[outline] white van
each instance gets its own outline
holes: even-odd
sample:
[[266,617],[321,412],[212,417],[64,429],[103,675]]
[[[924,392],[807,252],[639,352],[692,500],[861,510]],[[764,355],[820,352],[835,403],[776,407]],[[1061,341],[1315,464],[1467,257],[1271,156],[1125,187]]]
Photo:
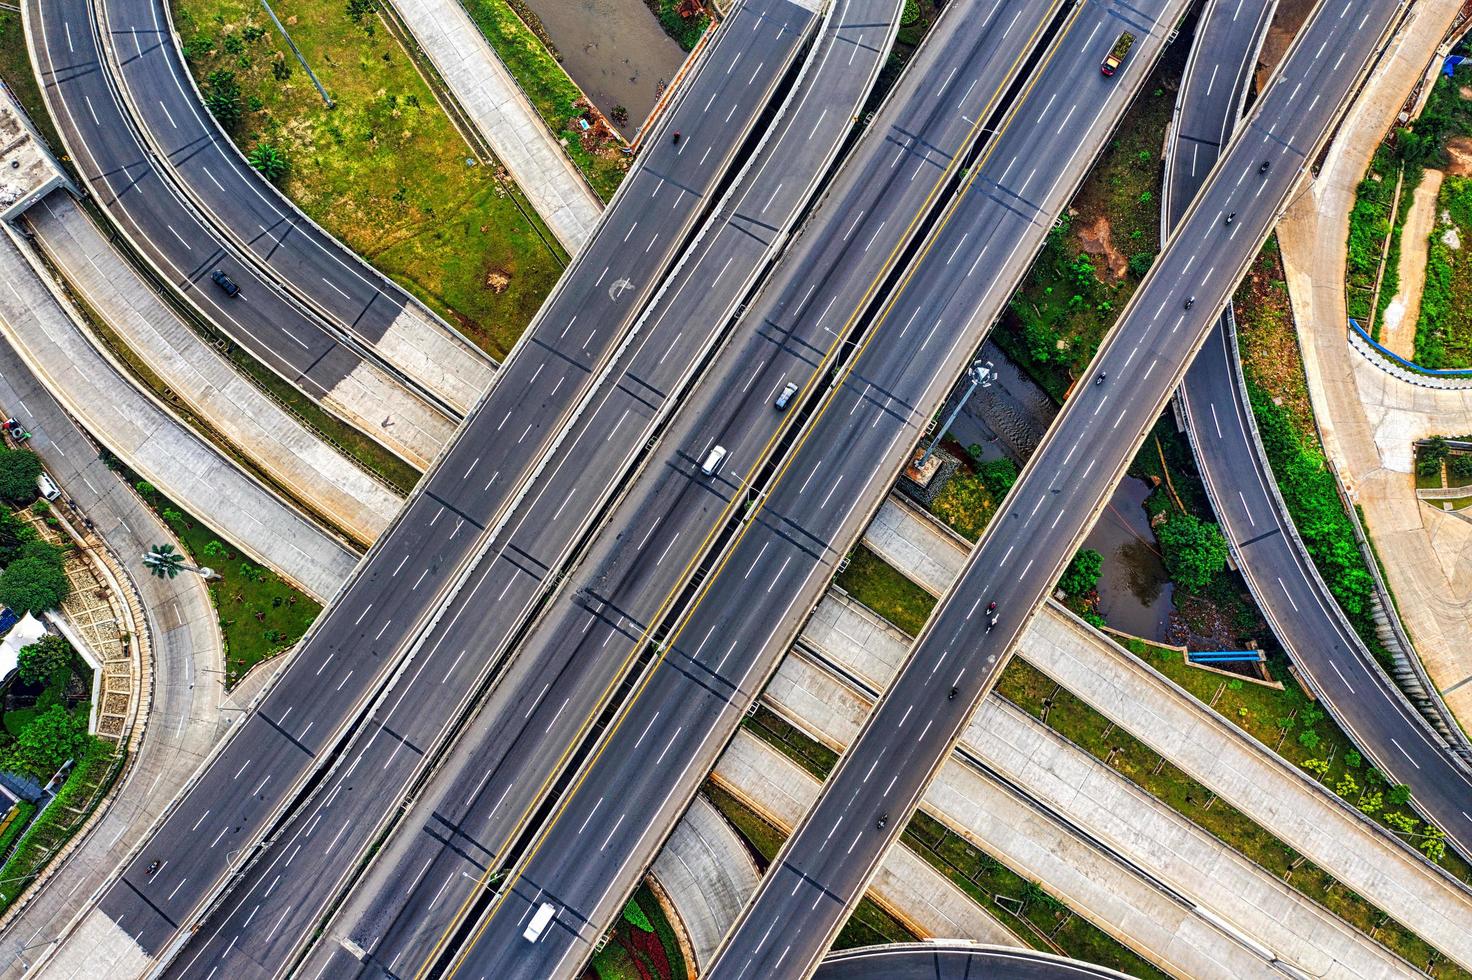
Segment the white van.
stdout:
[[40,493],[47,501],[56,501],[61,495],[61,491],[49,475],[43,472],[37,476],[37,485]]
[[701,467],[702,473],[707,476],[712,476],[716,474],[727,455],[727,451],[725,447],[716,444],[706,455]]
[[555,917],[556,909],[552,903],[543,903],[534,915],[523,934],[523,938],[528,941],[534,943],[538,942],[547,927]]

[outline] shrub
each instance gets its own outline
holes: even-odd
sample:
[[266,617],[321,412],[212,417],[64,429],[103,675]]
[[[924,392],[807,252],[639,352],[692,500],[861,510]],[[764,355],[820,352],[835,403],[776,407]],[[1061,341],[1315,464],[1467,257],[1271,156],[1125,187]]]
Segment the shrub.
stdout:
[[17,516],[8,510],[0,509],[0,567],[7,565],[21,553],[23,545],[36,539],[36,533],[34,529],[20,520]]
[[1227,549],[1225,538],[1216,524],[1203,521],[1191,514],[1182,513],[1173,516],[1157,529],[1157,536],[1162,546],[1164,562],[1173,579],[1179,586],[1193,592],[1203,589],[1225,568]]
[[211,72],[206,81],[204,96],[205,105],[223,128],[229,129],[239,122],[242,113],[241,92],[233,72],[222,70],[216,70]]
[[28,449],[11,449],[0,447],[0,497],[11,504],[27,505],[39,495],[37,480],[42,471],[41,460]]
[[992,494],[994,498],[1000,501],[1016,482],[1019,476],[1019,469],[1012,460],[1006,457],[982,463],[979,468],[979,476],[986,487]]
[[1080,549],[1073,557],[1059,582],[1059,588],[1070,596],[1077,597],[1088,593],[1096,587],[1102,568],[1102,555],[1093,549]]
[[272,144],[265,142],[261,142],[254,147],[250,153],[248,159],[251,165],[270,181],[277,182],[285,176],[289,169],[289,164],[283,152]]
[[1128,261],[1128,273],[1137,279],[1143,279],[1153,264],[1156,255],[1149,252],[1141,252],[1131,255]]
[[70,592],[70,583],[65,574],[60,550],[42,541],[31,541],[22,546],[20,555],[11,562],[0,575],[0,603],[18,612],[38,613],[57,607]]
[[18,655],[18,668],[20,679],[27,684],[42,684],[64,669],[69,669],[73,652],[72,648],[65,638],[56,634],[47,634],[31,645],[21,648]]
[[33,777],[39,781],[45,781],[68,760],[76,756],[87,745],[86,714],[81,710],[70,716],[62,706],[56,705],[36,717],[18,737],[8,759],[7,767]]

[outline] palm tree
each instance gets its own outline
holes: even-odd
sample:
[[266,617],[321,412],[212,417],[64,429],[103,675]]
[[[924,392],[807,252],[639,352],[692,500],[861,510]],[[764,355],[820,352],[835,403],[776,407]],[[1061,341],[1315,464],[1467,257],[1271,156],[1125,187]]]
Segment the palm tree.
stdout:
[[209,568],[186,563],[184,555],[176,550],[171,543],[150,546],[150,551],[142,556],[143,563],[156,577],[173,579],[182,571],[193,571],[208,579],[214,577],[214,572]]

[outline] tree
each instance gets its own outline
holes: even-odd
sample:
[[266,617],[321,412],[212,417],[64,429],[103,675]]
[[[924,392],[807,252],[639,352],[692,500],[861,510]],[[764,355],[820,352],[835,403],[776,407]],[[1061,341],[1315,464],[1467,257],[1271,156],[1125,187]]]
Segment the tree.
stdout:
[[42,471],[41,460],[28,449],[12,449],[0,447],[0,497],[11,504],[27,505],[38,496],[37,479]]
[[210,112],[224,128],[231,128],[241,119],[242,108],[240,89],[233,72],[222,70],[212,71],[206,81],[204,101]]
[[0,603],[18,612],[39,613],[59,606],[70,592],[70,582],[64,572],[60,550],[38,539],[23,545],[20,554],[0,574]]
[[1155,259],[1154,253],[1146,252],[1140,252],[1131,255],[1128,261],[1128,271],[1135,279],[1143,279],[1151,267]]
[[1387,799],[1390,804],[1400,806],[1407,804],[1411,797],[1411,792],[1409,786],[1404,784],[1397,784],[1389,789],[1387,793]]
[[10,511],[0,507],[0,567],[7,565],[20,554],[23,544],[36,539],[36,533],[33,528],[23,522]]
[[1102,568],[1102,555],[1093,549],[1080,549],[1073,557],[1059,582],[1059,588],[1069,596],[1078,597],[1086,594],[1096,587]]
[[60,635],[48,633],[36,642],[20,649],[18,656],[18,667],[20,679],[27,684],[41,684],[47,682],[55,674],[70,667],[73,651],[68,641]]
[[1472,453],[1459,452],[1448,457],[1447,462],[1447,469],[1449,476],[1458,481],[1472,481]]
[[75,715],[69,715],[63,705],[56,705],[36,716],[16,739],[6,767],[41,780],[47,779],[69,759],[73,758],[85,748],[88,738],[85,721],[85,713],[80,711]]
[[1004,457],[982,463],[979,468],[979,474],[983,483],[994,496],[1000,499],[1015,485],[1019,475],[1019,471],[1015,463],[1009,458]]
[[1444,437],[1438,435],[1430,438],[1419,450],[1417,462],[1417,470],[1420,475],[1426,477],[1439,476],[1442,462],[1448,457],[1449,448]]
[[289,170],[289,164],[285,155],[278,147],[266,142],[261,142],[254,147],[249,155],[248,159],[251,165],[270,181],[276,182],[283,178]]
[[1211,582],[1225,567],[1228,550],[1225,538],[1216,524],[1203,521],[1191,514],[1175,514],[1156,531],[1162,547],[1164,562],[1174,582],[1188,591],[1199,591]]

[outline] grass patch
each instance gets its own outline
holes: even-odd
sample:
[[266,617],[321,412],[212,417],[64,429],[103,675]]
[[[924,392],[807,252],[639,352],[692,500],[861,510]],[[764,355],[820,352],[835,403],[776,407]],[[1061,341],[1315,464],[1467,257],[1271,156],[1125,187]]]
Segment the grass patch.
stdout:
[[992,336],[1059,403],[1087,365],[1150,266],[1159,248],[1159,199],[1163,171],[1159,136],[1169,125],[1187,45],[1171,45],[1057,225],[1047,236],[1046,242]]
[[690,976],[690,971],[684,960],[674,929],[647,883],[641,883],[617,922],[607,943],[593,958],[587,970],[599,980],[684,980]]
[[462,0],[463,6],[551,131],[565,146],[566,152],[599,197],[605,201],[611,198],[628,169],[630,160],[616,140],[587,137],[576,122],[589,112],[590,104],[553,56],[505,0]]
[[674,40],[686,51],[692,50],[711,23],[709,16],[703,13],[684,18],[679,11],[680,0],[645,0],[645,4],[657,18],[666,34]]
[[47,110],[28,55],[20,12],[0,9],[0,76],[57,156],[64,154],[64,146]]
[[207,584],[218,617],[225,645],[225,685],[228,690],[254,666],[292,647],[305,633],[323,607],[268,568],[258,565],[238,552],[218,534],[131,471],[123,471],[148,504],[179,539],[192,562],[212,567],[224,577]]
[[[1373,157],[1365,178],[1357,187],[1355,204],[1351,212],[1346,275],[1346,298],[1349,315],[1364,324],[1370,319],[1371,298],[1383,255],[1385,268],[1375,311],[1373,332],[1377,337],[1380,316],[1398,288],[1398,264],[1401,234],[1411,195],[1420,182],[1425,167],[1445,164],[1448,139],[1472,135],[1472,101],[1462,97],[1460,91],[1472,78],[1472,70],[1462,64],[1451,78],[1439,74],[1421,114],[1408,128],[1396,129],[1394,147],[1382,145]],[[1394,193],[1397,178],[1403,171],[1404,177],[1398,205]]]
[[[1014,657],[997,684],[999,693],[1172,809],[1253,862],[1409,962],[1424,967],[1438,963],[1437,976],[1470,976],[1451,963],[1440,963],[1441,955],[1410,929],[1390,918],[1369,902],[1341,885],[1329,872],[1309,862],[1276,836],[1173,766],[1142,743],[1112,724],[1094,709],[1023,660]],[[1362,802],[1370,792],[1362,765],[1337,787]],[[1226,681],[1227,686],[1246,686],[1240,681]]]
[[247,156],[275,150],[286,163],[276,182],[307,214],[450,321],[494,356],[503,356],[524,329],[561,271],[559,264],[494,168],[467,165],[469,151],[405,50],[380,20],[371,1],[344,5],[334,0],[285,0],[276,10],[336,104],[328,109],[261,8],[248,0],[175,0],[174,15],[191,70],[216,116]]
[[1315,425],[1276,241],[1269,240],[1237,294],[1238,345],[1249,398],[1268,460],[1287,509],[1325,583],[1359,636],[1382,664],[1391,666],[1390,655],[1377,638],[1373,620],[1374,583],[1331,472]]
[[937,600],[865,547],[859,544],[851,554],[846,569],[834,579],[834,583],[873,611],[913,637],[919,634]]
[[[1437,216],[1428,246],[1425,282],[1416,330],[1415,361],[1423,367],[1438,369],[1472,367],[1472,263],[1466,260],[1463,249],[1472,248],[1472,179],[1448,175],[1438,191]],[[1452,234],[1460,242],[1455,249],[1445,239]]]
[[[1348,775],[1356,785],[1353,794],[1340,793],[1372,818],[1418,848],[1428,839],[1405,791],[1397,791],[1358,753],[1352,740],[1301,688],[1288,670],[1286,660],[1278,656],[1270,657],[1267,666],[1272,677],[1283,684],[1283,690],[1237,681],[1188,666],[1179,652],[1128,639],[1122,645],[1243,731],[1296,766],[1302,767],[1332,789],[1351,789],[1343,780]],[[1463,882],[1472,883],[1472,866],[1451,849],[1433,847],[1435,862]],[[1413,821],[1415,828],[1405,831],[1406,821]]]
[[[760,870],[764,872],[787,838],[785,834],[735,797],[708,780],[701,791],[732,826],[747,846]],[[877,905],[872,899],[863,898],[833,944],[833,949],[844,949],[876,944],[914,941],[917,937],[900,922]]]
[[824,780],[837,762],[839,755],[788,722],[762,702],[759,702],[755,712],[746,716],[741,724],[780,751],[819,780]]
[[994,515],[997,504],[1005,493],[998,494],[976,470],[970,456],[961,456],[962,463],[929,505],[930,512],[954,531],[973,543],[977,541]]
[[84,824],[120,771],[125,757],[112,743],[89,736],[87,747],[78,758],[55,798],[25,829],[13,851],[0,869],[0,910],[6,909],[24,892],[61,848]]

